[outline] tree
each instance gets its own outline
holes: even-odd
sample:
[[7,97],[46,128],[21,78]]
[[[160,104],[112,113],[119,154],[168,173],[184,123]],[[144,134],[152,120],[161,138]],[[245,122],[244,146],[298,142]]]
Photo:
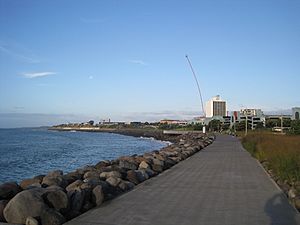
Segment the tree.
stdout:
[[93,126],[94,125],[94,121],[92,120],[91,120],[87,123],[89,123],[89,125]]
[[202,130],[203,129],[203,125],[200,123],[196,123],[193,125],[193,129],[196,130]]
[[[246,121],[244,120],[239,122],[238,121],[235,125],[236,129],[236,131],[244,131],[246,126],[245,122],[246,124]],[[251,129],[251,125],[249,121],[248,120],[247,128],[248,130]]]
[[266,127],[268,128],[272,128],[278,126],[280,126],[281,122],[280,119],[266,119]]
[[264,129],[265,128],[263,122],[258,122],[256,125],[255,129]]
[[300,120],[294,120],[292,121],[291,122],[291,132],[294,134],[299,135],[300,133]]
[[228,123],[223,123],[221,127],[223,131],[229,130],[230,128],[230,124]]
[[210,121],[208,125],[209,129],[212,131],[220,131],[221,129],[221,121],[219,120],[214,119]]

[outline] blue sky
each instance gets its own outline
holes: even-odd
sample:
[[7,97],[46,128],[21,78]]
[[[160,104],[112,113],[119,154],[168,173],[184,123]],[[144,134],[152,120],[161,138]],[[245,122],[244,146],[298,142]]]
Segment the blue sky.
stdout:
[[228,102],[228,110],[237,110],[243,107],[257,107],[267,111],[279,111],[300,105],[300,94],[299,90],[300,74],[300,0],[256,0],[242,1],[238,0],[190,1],[102,0],[89,1],[53,0],[49,1],[15,0],[0,0],[0,127],[32,126],[91,119],[134,120],[151,121],[166,118],[189,118],[201,114],[201,106],[195,82],[184,55],[188,54],[196,71],[205,101],[218,94]]

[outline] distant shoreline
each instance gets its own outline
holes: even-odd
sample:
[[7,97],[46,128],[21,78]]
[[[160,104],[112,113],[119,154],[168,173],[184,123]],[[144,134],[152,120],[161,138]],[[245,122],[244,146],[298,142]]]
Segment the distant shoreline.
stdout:
[[178,135],[168,135],[163,133],[163,130],[153,129],[130,128],[126,129],[105,128],[93,127],[51,127],[47,129],[49,130],[60,131],[64,132],[65,131],[69,131],[90,132],[95,132],[112,133],[129,136],[138,137],[142,137],[153,138],[157,140],[165,141],[176,142],[177,140]]

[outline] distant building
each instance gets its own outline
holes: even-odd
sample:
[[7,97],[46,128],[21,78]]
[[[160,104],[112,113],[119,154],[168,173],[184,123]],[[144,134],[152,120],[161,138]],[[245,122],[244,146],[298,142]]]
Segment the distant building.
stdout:
[[232,120],[233,123],[244,121],[246,121],[247,120],[249,125],[251,126],[248,128],[254,130],[258,124],[263,124],[261,125],[265,126],[265,120],[266,118],[261,109],[242,109],[239,111],[233,111]]
[[292,108],[292,120],[299,120],[300,119],[299,114],[300,116],[300,107],[296,107]]
[[263,116],[263,113],[261,109],[241,109],[241,111],[240,111],[242,115],[247,116],[245,115],[249,116],[252,116],[259,117]]
[[226,101],[222,100],[221,99],[219,95],[218,95],[214,97],[206,103],[206,117],[222,116],[226,116],[227,109],[226,106]]
[[163,119],[165,120],[160,120],[160,124],[169,124],[167,125],[171,124],[182,125],[186,125],[188,122],[185,120],[177,120]]

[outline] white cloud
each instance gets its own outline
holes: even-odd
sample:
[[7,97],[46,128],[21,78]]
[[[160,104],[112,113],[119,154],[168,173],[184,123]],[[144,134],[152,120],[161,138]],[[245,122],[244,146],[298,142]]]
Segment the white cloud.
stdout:
[[93,76],[89,76],[88,79],[90,79],[90,80],[94,78]]
[[22,73],[23,76],[27,78],[31,78],[30,79],[32,78],[43,77],[56,74],[55,72],[37,72],[33,73]]
[[144,66],[149,65],[147,63],[142,60],[133,59],[128,61],[130,62],[130,63],[142,65]]

